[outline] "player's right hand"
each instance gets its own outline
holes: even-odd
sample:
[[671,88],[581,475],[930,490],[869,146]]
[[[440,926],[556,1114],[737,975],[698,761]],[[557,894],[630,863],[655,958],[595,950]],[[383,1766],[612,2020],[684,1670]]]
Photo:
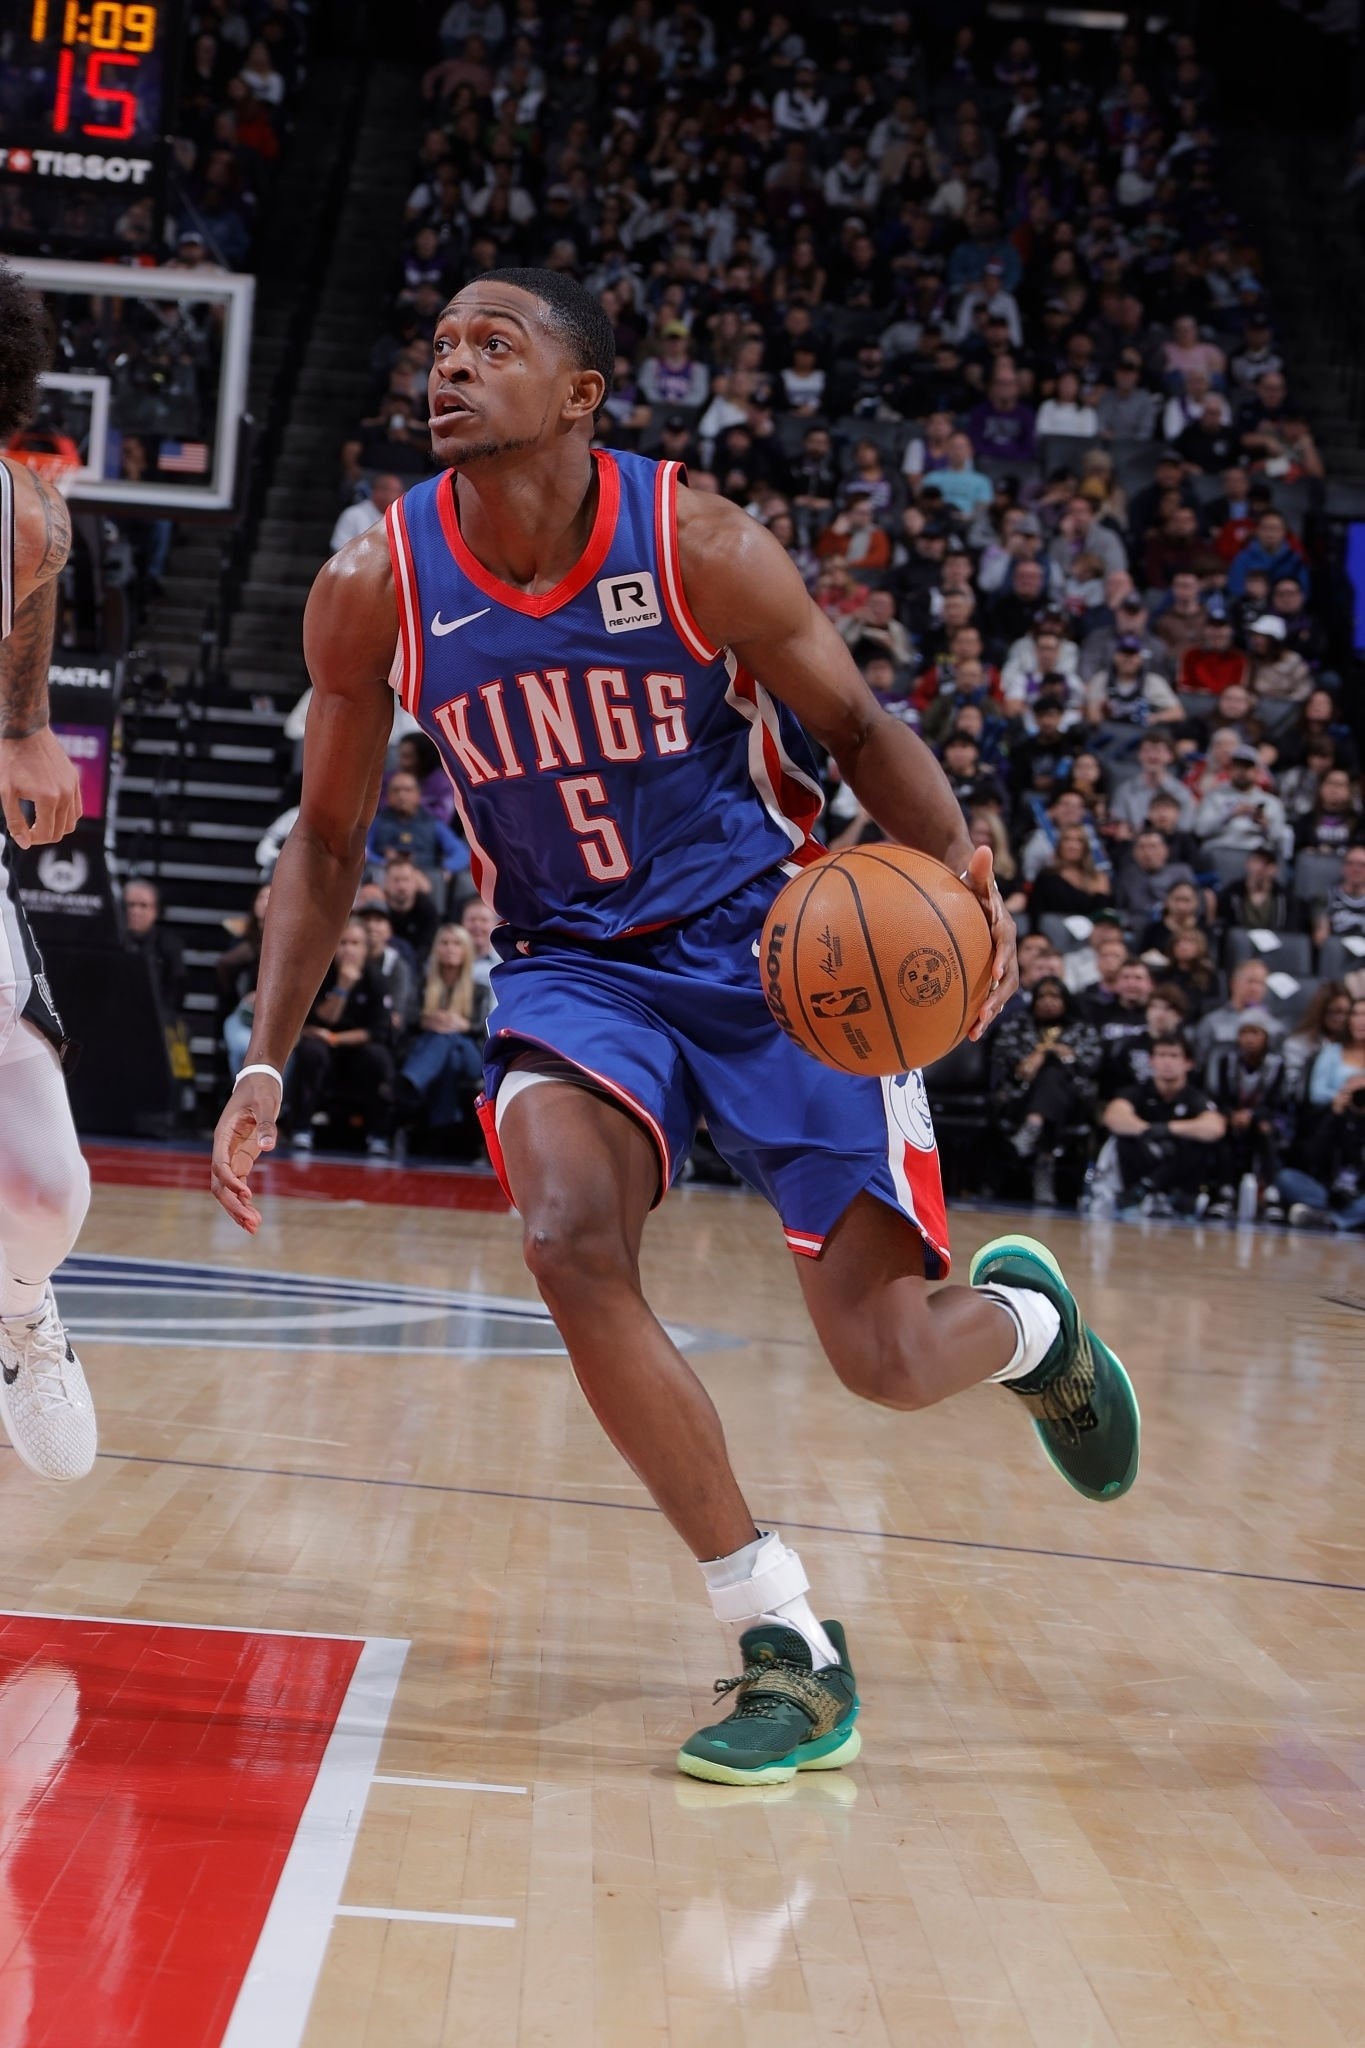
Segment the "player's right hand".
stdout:
[[212,1158],[211,1181],[213,1195],[237,1224],[253,1236],[260,1227],[261,1216],[251,1199],[249,1176],[258,1156],[273,1149],[277,1138],[276,1120],[280,1106],[280,1086],[267,1074],[252,1074],[238,1084],[219,1118],[215,1133]]
[[[59,842],[74,829],[82,813],[79,772],[50,728],[46,726],[22,739],[0,739],[0,802],[6,831],[20,848]],[[22,808],[26,802],[34,807],[34,820],[30,826]]]

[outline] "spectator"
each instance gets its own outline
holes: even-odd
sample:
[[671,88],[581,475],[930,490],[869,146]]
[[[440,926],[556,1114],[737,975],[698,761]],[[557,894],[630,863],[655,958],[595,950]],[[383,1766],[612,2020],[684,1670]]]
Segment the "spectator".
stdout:
[[710,380],[705,365],[693,358],[689,329],[683,321],[670,321],[662,328],[658,352],[646,358],[639,373],[640,391],[649,405],[670,410],[680,407],[700,409],[706,402]]
[[476,987],[484,993],[484,1017],[495,1007],[491,985],[492,970],[498,963],[499,956],[492,941],[497,921],[491,908],[480,898],[475,897],[465,904],[463,912],[463,926],[470,943],[471,967]]
[[1014,716],[1023,711],[1052,677],[1058,679],[1066,691],[1069,705],[1079,710],[1083,696],[1079,675],[1079,652],[1074,642],[1065,637],[1064,622],[1058,614],[1048,612],[1039,615],[1030,634],[1018,640],[1009,648],[1001,675],[1001,685],[1007,711]]
[[1176,988],[1185,1000],[1189,1018],[1196,1021],[1215,1007],[1220,980],[1213,963],[1207,934],[1198,927],[1176,932],[1170,944],[1170,955],[1159,968],[1163,981]]
[[1362,830],[1361,814],[1352,780],[1344,768],[1324,765],[1314,803],[1308,814],[1300,819],[1294,832],[1298,851],[1344,855],[1349,847],[1360,841]]
[[398,741],[396,771],[412,776],[418,783],[422,809],[439,824],[450,825],[454,815],[454,789],[434,744],[424,732],[406,732]]
[[1343,857],[1341,877],[1315,912],[1314,933],[1316,943],[1320,946],[1330,938],[1349,940],[1365,940],[1365,847],[1357,843],[1348,848]]
[[1263,614],[1252,621],[1248,632],[1249,688],[1269,731],[1284,731],[1292,720],[1293,707],[1306,701],[1312,690],[1312,675],[1303,657],[1287,646],[1287,631],[1284,619],[1277,614]]
[[1281,1200],[1289,1205],[1288,1219],[1292,1227],[1326,1227],[1345,1232],[1365,1228],[1365,997],[1351,1002],[1344,1043],[1326,1043],[1314,1061],[1307,1090],[1310,1103],[1324,1112],[1314,1129],[1308,1145],[1308,1170],[1282,1169],[1278,1183]]
[[1101,392],[1095,408],[1099,435],[1106,440],[1150,440],[1156,431],[1160,402],[1156,394],[1142,386],[1143,365],[1141,355],[1134,350],[1123,350],[1116,360],[1112,385]]
[[1227,587],[1230,597],[1239,598],[1245,594],[1248,577],[1258,573],[1267,579],[1267,597],[1272,584],[1283,576],[1291,577],[1308,589],[1308,572],[1301,554],[1289,537],[1286,522],[1278,511],[1266,509],[1257,520],[1254,536],[1237,553],[1228,569]]
[[1195,931],[1206,933],[1203,895],[1192,879],[1181,879],[1172,882],[1166,891],[1159,919],[1154,919],[1143,928],[1139,941],[1139,950],[1144,957],[1155,956],[1161,961],[1171,963],[1176,941],[1181,934]]
[[1173,743],[1166,735],[1149,729],[1140,740],[1137,749],[1137,773],[1119,785],[1110,803],[1110,820],[1117,836],[1131,837],[1147,823],[1150,804],[1158,793],[1168,795],[1179,807],[1179,830],[1194,829],[1196,809],[1190,793],[1173,774],[1175,755]]
[[1093,601],[1086,594],[1091,586],[1099,584],[1098,601],[1102,603],[1104,578],[1127,567],[1127,555],[1120,537],[1108,526],[1097,520],[1093,506],[1087,497],[1078,493],[1069,500],[1057,535],[1048,550],[1048,561],[1055,575],[1062,580],[1074,609],[1091,608]]
[[943,499],[960,518],[967,521],[980,509],[991,502],[993,490],[990,480],[975,469],[971,439],[964,433],[955,432],[948,437],[945,463],[930,472],[931,479]]
[[1089,723],[1102,729],[1092,743],[1100,750],[1133,751],[1142,732],[1156,725],[1182,725],[1185,717],[1174,690],[1154,668],[1149,667],[1141,638],[1124,634],[1115,641],[1112,662],[1092,679],[1087,695],[1086,714]]
[[395,941],[387,905],[381,901],[367,903],[354,913],[365,929],[367,940],[367,960],[380,982],[394,1042],[398,1042],[415,1023],[419,991],[415,969],[406,948]]
[[472,943],[467,932],[459,924],[446,924],[438,930],[428,963],[420,1006],[418,1034],[403,1064],[399,1087],[400,1112],[409,1119],[422,1110],[432,1130],[442,1130],[467,1122],[473,1096],[481,1080],[483,1024],[487,1006],[485,992],[475,979]]
[[1063,370],[1057,377],[1055,395],[1043,401],[1036,414],[1035,431],[1038,437],[1053,435],[1092,439],[1099,433],[1099,417],[1096,407],[1082,401],[1080,377],[1073,370]]
[[1202,608],[1204,624],[1197,644],[1187,646],[1181,654],[1178,673],[1181,694],[1219,697],[1231,686],[1247,686],[1250,679],[1250,667],[1246,655],[1235,646],[1233,622],[1223,598],[1216,592],[1206,600]]
[[161,922],[161,897],[159,887],[149,879],[133,878],[126,883],[123,890],[124,950],[146,958],[162,1015],[168,1025],[174,1024],[183,1010],[187,979],[183,946],[177,934]]
[[1207,1093],[1228,1124],[1223,1182],[1208,1212],[1212,1218],[1227,1217],[1233,1213],[1238,1185],[1248,1172],[1263,1186],[1275,1184],[1282,1148],[1291,1132],[1292,1118],[1284,1055],[1272,1049],[1272,1019],[1251,1009],[1244,1013],[1233,1044],[1216,1047],[1210,1057],[1206,1081]]
[[995,365],[985,397],[968,416],[968,431],[975,451],[984,459],[997,462],[1031,462],[1035,452],[1035,418],[1033,409],[1022,401],[1017,368],[1007,357]]
[[1160,611],[1155,624],[1155,632],[1171,662],[1178,668],[1187,649],[1201,646],[1209,619],[1201,597],[1200,579],[1189,570],[1181,570],[1172,577],[1169,601]]
[[1140,1202],[1145,1216],[1193,1213],[1197,1199],[1217,1173],[1217,1149],[1226,1134],[1225,1120],[1203,1091],[1191,1081],[1191,1063],[1183,1038],[1173,1036],[1157,1040],[1150,1053],[1151,1076],[1147,1083],[1128,1088],[1105,1104],[1103,1126],[1115,1138],[1121,1204]]
[[1149,666],[1164,670],[1167,659],[1166,648],[1152,631],[1146,606],[1125,570],[1105,576],[1105,595],[1107,623],[1096,626],[1085,637],[1080,650],[1080,673],[1087,685],[1100,670],[1111,665],[1115,642],[1121,637],[1138,639]]
[[467,844],[423,807],[421,786],[415,775],[398,770],[389,777],[383,803],[377,812],[367,840],[366,855],[370,862],[380,867],[394,853],[403,853],[433,884],[443,875],[453,875],[468,869],[469,854]]
[[1116,908],[1146,923],[1156,920],[1171,890],[1178,885],[1194,886],[1194,875],[1186,863],[1172,860],[1169,844],[1164,834],[1149,824],[1140,831],[1132,843],[1130,858],[1120,868],[1114,894]]
[[1278,851],[1271,843],[1259,843],[1249,847],[1245,874],[1226,884],[1219,895],[1219,920],[1225,927],[1238,930],[1262,930],[1280,933],[1292,932],[1300,929],[1298,907],[1281,880]]
[[1044,915],[1093,917],[1099,909],[1109,907],[1112,893],[1110,876],[1097,868],[1086,831],[1081,825],[1060,830],[1052,858],[1036,878],[1029,899],[1030,914],[1036,924]]
[[409,856],[396,852],[387,862],[380,879],[383,897],[388,907],[394,939],[406,946],[414,962],[428,958],[439,922],[438,912],[426,879]]
[[1041,1206],[1052,1206],[1056,1199],[1056,1163],[1075,1147],[1093,1115],[1101,1053],[1098,1033],[1079,1015],[1072,996],[1059,976],[1047,973],[1036,981],[1027,1008],[1021,1006],[1003,1020],[991,1039],[991,1084],[1003,1125],[1020,1160],[1033,1160],[1033,1200]]
[[403,480],[395,475],[380,473],[373,478],[367,496],[346,507],[338,517],[331,535],[330,550],[333,554],[382,519],[389,506],[402,495],[405,488]]
[[1126,954],[1118,969],[1112,988],[1099,984],[1082,996],[1082,1010],[1098,1030],[1102,1049],[1101,1087],[1106,1096],[1117,1091],[1128,1071],[1126,1047],[1147,1039],[1147,1012],[1154,986],[1151,968],[1143,961]]
[[1261,763],[1256,747],[1238,743],[1231,751],[1228,783],[1214,786],[1200,803],[1194,826],[1203,847],[1248,851],[1254,846],[1267,842],[1288,853],[1290,840],[1282,804],[1275,794],[1259,786]]
[[1266,1009],[1268,989],[1268,970],[1262,960],[1253,958],[1240,962],[1231,972],[1227,1003],[1202,1015],[1195,1034],[1196,1051],[1202,1064],[1216,1047],[1234,1043],[1245,1014],[1250,1011],[1265,1017],[1272,1039],[1276,1044],[1285,1035],[1282,1028]]
[[291,1133],[294,1152],[312,1151],[314,1119],[330,1099],[347,1118],[357,1118],[371,1156],[388,1156],[392,1109],[393,1061],[390,1025],[381,983],[368,958],[368,938],[362,921],[352,918],[342,932],[331,969],[313,1003],[286,1072],[282,1120]]
[[1296,1029],[1283,1041],[1287,1087],[1295,1101],[1304,1096],[1313,1062],[1326,1044],[1344,1045],[1348,1031],[1352,998],[1345,984],[1339,981],[1324,981],[1312,994]]

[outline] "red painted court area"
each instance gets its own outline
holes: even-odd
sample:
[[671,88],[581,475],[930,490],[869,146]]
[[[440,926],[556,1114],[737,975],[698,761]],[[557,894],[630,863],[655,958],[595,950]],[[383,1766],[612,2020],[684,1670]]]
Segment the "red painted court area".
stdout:
[[[510,1205],[492,1175],[451,1169],[399,1167],[342,1160],[269,1158],[260,1162],[251,1177],[263,1198],[279,1197],[323,1201],[358,1201],[373,1204],[505,1214]],[[82,1147],[96,1183],[207,1191],[210,1179],[208,1152],[89,1144]]]
[[0,1616],[0,2043],[5,2048],[218,2048],[362,1648],[358,1642],[117,1623]]

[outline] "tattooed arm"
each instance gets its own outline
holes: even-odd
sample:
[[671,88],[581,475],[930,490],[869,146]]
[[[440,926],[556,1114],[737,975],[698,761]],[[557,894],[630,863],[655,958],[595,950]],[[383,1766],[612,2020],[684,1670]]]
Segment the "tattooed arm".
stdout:
[[[57,615],[58,575],[69,553],[71,530],[68,509],[57,491],[22,465],[12,464],[16,504],[15,610],[11,634],[0,644],[0,809],[6,830],[20,847],[59,841],[73,829],[81,813],[78,773],[50,729],[48,709],[48,674]],[[28,824],[24,804],[33,805],[33,824]]]

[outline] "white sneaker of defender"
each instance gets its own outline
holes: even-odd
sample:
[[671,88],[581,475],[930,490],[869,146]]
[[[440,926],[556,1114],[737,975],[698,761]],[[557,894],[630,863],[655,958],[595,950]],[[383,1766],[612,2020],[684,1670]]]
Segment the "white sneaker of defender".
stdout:
[[67,1483],[87,1475],[94,1465],[97,1447],[97,1424],[90,1392],[80,1362],[69,1342],[49,1284],[40,1311],[34,1320],[15,1318],[0,1322],[0,1413],[14,1449],[28,1468],[40,1477]]

